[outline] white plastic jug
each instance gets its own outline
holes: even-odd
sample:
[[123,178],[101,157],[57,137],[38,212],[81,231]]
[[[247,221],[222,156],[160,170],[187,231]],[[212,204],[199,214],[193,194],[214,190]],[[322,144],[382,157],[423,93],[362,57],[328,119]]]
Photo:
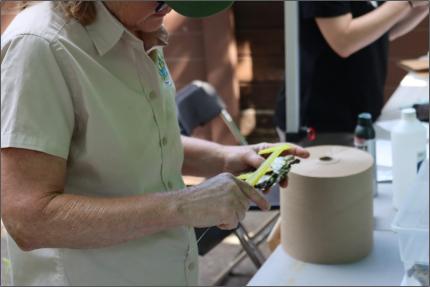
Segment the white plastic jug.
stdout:
[[393,204],[396,209],[398,209],[405,196],[407,196],[407,192],[414,181],[416,177],[419,164],[426,159],[426,130],[422,123],[417,120],[415,108],[402,109],[401,119],[397,125],[391,131],[392,150],[393,170]]

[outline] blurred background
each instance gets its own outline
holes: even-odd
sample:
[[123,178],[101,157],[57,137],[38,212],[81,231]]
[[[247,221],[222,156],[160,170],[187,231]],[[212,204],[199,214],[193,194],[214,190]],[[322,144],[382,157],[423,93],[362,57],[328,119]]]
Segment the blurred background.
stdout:
[[[228,11],[203,19],[194,19],[186,18],[172,11],[166,18],[165,25],[170,34],[169,44],[165,50],[166,58],[178,91],[193,80],[206,81],[213,85],[227,105],[227,109],[240,126],[241,131],[249,143],[278,141],[278,137],[274,128],[273,119],[276,97],[283,85],[285,65],[284,54],[284,10],[282,1],[237,1]],[[385,100],[386,102],[407,73],[397,65],[400,60],[418,57],[428,53],[429,33],[429,17],[411,32],[390,44],[388,77],[385,88]],[[195,130],[195,136],[223,143],[237,143],[222,120],[218,117],[206,125]],[[5,30],[8,24],[20,10],[22,5],[22,1],[1,1],[1,32]]]

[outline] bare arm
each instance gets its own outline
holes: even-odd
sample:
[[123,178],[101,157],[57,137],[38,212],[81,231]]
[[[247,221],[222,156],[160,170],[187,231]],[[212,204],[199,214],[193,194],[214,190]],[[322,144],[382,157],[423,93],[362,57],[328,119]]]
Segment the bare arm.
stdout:
[[429,12],[429,7],[427,6],[417,6],[412,9],[407,16],[395,25],[390,31],[390,39],[391,41],[396,39],[406,34],[416,27],[428,14]]
[[21,149],[1,149],[1,208],[2,218],[7,229],[21,247],[26,250],[49,246],[54,247],[86,248],[107,246],[136,238],[168,228],[184,224],[175,214],[177,210],[174,202],[178,192],[148,194],[141,196],[114,198],[102,198],[63,194],[65,177],[66,163],[64,159],[38,152]]
[[375,41],[392,28],[397,23],[405,17],[411,8],[407,1],[388,1],[373,11],[357,18],[353,18],[350,13],[342,16],[326,18],[316,18],[316,22],[323,36],[333,50],[341,57],[347,57]]
[[221,172],[224,171],[224,156],[222,152],[222,146],[219,144],[200,139],[182,136],[182,141],[184,148],[184,165],[183,163],[182,173],[188,175],[200,176],[205,177],[212,176]]
[[[182,141],[184,148],[184,155],[183,173],[188,175],[201,176],[205,177],[215,175],[224,172],[228,172],[237,175],[248,170],[255,170],[265,159],[256,153],[260,150],[277,145],[278,144],[262,143],[253,145],[241,146],[228,146],[194,138],[182,136]],[[309,156],[308,152],[302,148],[291,143],[291,148],[285,153],[305,158]]]
[[259,193],[247,184],[236,179],[230,174],[221,174],[195,187],[178,191],[149,193],[139,196],[109,197],[95,197],[65,194],[64,189],[66,170],[66,163],[64,159],[39,152],[23,149],[8,148],[1,150],[1,216],[7,230],[23,251],[51,247],[64,248],[93,248],[109,246],[145,236],[166,229],[184,225],[203,227],[216,225],[225,229],[233,229],[244,216],[250,199],[263,209],[268,209],[268,203]]

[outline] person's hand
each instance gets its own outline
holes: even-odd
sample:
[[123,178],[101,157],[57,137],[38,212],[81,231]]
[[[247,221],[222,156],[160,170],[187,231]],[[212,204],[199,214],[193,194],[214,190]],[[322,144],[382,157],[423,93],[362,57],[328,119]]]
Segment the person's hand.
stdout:
[[[280,144],[266,143],[262,143],[258,144],[245,146],[223,146],[221,147],[224,159],[224,171],[237,175],[244,172],[252,171],[256,169],[264,162],[265,158],[259,155],[258,153],[260,150],[279,145]],[[291,148],[285,151],[282,155],[292,155],[297,156],[302,158],[306,158],[309,156],[309,152],[302,148],[294,144],[290,144]],[[282,182],[279,184],[283,187],[287,187],[287,180]]]
[[189,188],[181,192],[178,201],[178,211],[184,223],[195,227],[202,227],[217,226],[221,229],[234,229],[245,216],[246,211],[248,210],[250,201],[254,202],[263,210],[270,210],[270,205],[263,195],[246,183],[236,178],[231,174],[227,173],[222,173],[198,185]]

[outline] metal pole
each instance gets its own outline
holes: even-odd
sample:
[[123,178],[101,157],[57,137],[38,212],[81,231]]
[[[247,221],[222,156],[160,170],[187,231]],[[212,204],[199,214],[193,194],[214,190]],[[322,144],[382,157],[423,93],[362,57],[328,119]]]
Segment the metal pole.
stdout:
[[300,128],[300,92],[299,85],[300,81],[299,41],[298,1],[284,1],[284,16],[285,46],[285,67],[286,73],[285,77],[286,89],[286,133],[298,133]]
[[244,226],[240,223],[239,222],[238,227],[238,228],[234,231],[242,245],[242,247],[248,255],[249,256],[251,260],[257,268],[257,269],[261,267],[265,260],[265,258],[261,251],[260,251],[258,247],[251,239],[248,235],[248,233]]
[[221,113],[221,117],[233,135],[235,139],[239,141],[240,145],[246,145],[248,144],[245,138],[241,133],[239,129],[235,123],[234,122],[230,114],[224,109],[222,109]]

